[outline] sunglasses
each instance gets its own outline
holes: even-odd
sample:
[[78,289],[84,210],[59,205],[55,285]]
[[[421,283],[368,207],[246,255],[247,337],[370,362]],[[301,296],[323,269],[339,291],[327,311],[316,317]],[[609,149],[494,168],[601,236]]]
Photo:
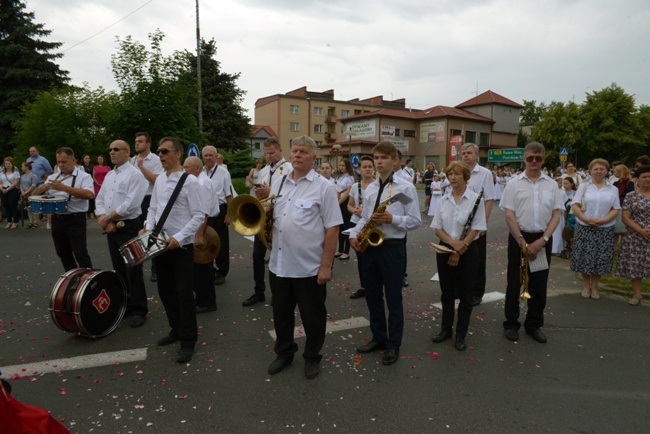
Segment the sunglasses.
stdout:
[[126,150],[126,148],[120,148],[114,147],[116,148],[109,148],[109,152],[117,152],[121,150]]
[[535,162],[540,163],[544,160],[544,157],[540,156],[529,156],[525,158],[525,161],[529,163]]
[[172,150],[165,148],[160,148],[155,152],[158,154],[167,155]]

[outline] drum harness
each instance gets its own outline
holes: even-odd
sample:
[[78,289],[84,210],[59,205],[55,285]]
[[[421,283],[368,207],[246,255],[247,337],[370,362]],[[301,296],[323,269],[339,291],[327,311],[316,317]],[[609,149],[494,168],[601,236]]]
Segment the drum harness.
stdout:
[[181,176],[159,220],[155,226],[149,238],[147,246],[145,250],[147,253],[151,247],[155,244],[159,235],[163,228],[163,226],[180,192],[185,181],[188,176],[188,172],[184,172]]

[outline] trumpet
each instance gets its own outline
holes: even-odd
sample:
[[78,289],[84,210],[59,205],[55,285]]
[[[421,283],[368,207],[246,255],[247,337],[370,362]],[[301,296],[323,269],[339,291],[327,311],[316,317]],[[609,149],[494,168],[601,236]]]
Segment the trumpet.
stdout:
[[526,301],[532,298],[528,290],[528,284],[529,280],[528,271],[529,266],[528,261],[528,245],[524,242],[524,247],[520,249],[520,257],[521,263],[520,270],[520,274],[521,292],[519,296],[519,301]]
[[239,196],[232,200],[228,206],[227,213],[230,223],[235,231],[244,236],[257,235],[267,249],[271,250],[271,244],[273,221],[273,215],[274,199],[277,197],[273,195],[262,200],[259,200],[253,196],[244,194]]

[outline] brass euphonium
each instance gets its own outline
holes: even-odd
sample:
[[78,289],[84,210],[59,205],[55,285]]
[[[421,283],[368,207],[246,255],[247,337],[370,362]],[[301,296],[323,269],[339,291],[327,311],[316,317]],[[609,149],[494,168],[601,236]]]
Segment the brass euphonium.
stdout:
[[524,242],[524,247],[520,249],[520,258],[521,262],[520,267],[520,274],[521,292],[519,296],[519,301],[526,301],[532,298],[528,290],[528,283],[529,279],[528,270],[529,266],[528,259],[528,245]]
[[271,244],[273,220],[273,209],[275,196],[271,196],[259,201],[255,196],[243,194],[238,196],[230,202],[228,206],[227,215],[231,225],[235,231],[244,236],[257,235],[267,249],[271,250]]

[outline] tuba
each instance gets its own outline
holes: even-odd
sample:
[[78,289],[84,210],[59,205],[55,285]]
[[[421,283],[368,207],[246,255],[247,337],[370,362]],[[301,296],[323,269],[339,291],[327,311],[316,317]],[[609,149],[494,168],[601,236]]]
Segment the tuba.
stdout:
[[273,209],[275,196],[271,196],[264,199],[260,200],[250,195],[243,194],[238,196],[232,200],[228,206],[227,215],[231,225],[236,232],[244,236],[257,235],[268,250],[271,250],[271,243],[273,223]]

